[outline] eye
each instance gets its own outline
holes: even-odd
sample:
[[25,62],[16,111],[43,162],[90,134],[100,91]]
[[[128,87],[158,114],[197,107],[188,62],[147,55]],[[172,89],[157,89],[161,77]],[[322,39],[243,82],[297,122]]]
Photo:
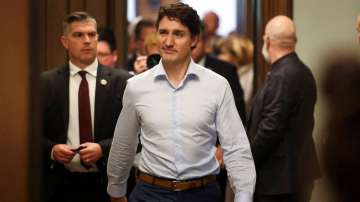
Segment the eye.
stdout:
[[92,32],[88,33],[88,36],[92,38],[96,37],[97,35],[97,33],[95,32]]
[[174,32],[174,36],[178,38],[182,38],[184,35],[184,33],[182,32]]
[[167,34],[168,32],[165,30],[160,30],[158,31],[159,35],[161,35],[162,36]]
[[83,33],[79,32],[74,32],[73,35],[73,37],[80,38],[83,36]]

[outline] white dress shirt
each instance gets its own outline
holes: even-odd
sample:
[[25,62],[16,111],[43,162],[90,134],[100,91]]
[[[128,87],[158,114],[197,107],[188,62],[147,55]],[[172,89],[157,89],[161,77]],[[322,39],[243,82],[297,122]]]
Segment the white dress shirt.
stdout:
[[[81,71],[87,71],[86,78],[89,88],[89,93],[91,116],[92,126],[92,130],[94,133],[94,114],[95,100],[96,80],[98,65],[98,61],[96,58],[93,63],[88,66],[84,69],[81,69],[69,61],[70,74],[69,83],[69,120],[67,136],[67,143],[70,147],[75,149],[79,147],[80,143],[79,124],[78,95],[80,83],[82,79],[78,72]],[[64,165],[68,170],[72,172],[94,172],[98,170],[95,164],[92,165],[93,168],[87,169],[82,166],[80,162],[80,155],[76,154],[70,163]]]
[[139,168],[143,172],[160,177],[181,180],[191,179],[219,173],[219,165],[215,157],[216,141],[218,136],[224,152],[224,160],[230,177],[230,181],[236,195],[236,202],[251,202],[254,190],[256,177],[254,164],[249,143],[243,125],[236,109],[231,89],[225,78],[191,61],[183,81],[176,88],[170,83],[161,62],[153,68],[128,80],[123,99],[123,108],[117,123],[108,162],[108,193],[113,197],[120,197],[126,194],[126,182],[135,153],[137,142],[137,135],[139,131],[142,145],[142,150],[140,155]]

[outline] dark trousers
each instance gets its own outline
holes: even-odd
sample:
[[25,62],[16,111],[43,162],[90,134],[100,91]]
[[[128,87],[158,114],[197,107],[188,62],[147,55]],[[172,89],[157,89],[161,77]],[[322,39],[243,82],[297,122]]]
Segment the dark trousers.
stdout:
[[71,173],[66,171],[59,177],[59,181],[57,185],[54,193],[48,202],[109,202],[110,200],[108,195],[106,191],[106,183],[102,179],[100,173]]
[[219,185],[215,182],[201,188],[187,190],[185,191],[174,191],[158,187],[153,185],[138,181],[134,189],[129,198],[129,202],[221,202],[221,193],[219,187]]
[[270,195],[255,195],[254,198],[254,202],[309,202],[310,200],[311,194],[307,194],[301,193],[303,194],[297,193],[290,193],[292,194],[288,194]]

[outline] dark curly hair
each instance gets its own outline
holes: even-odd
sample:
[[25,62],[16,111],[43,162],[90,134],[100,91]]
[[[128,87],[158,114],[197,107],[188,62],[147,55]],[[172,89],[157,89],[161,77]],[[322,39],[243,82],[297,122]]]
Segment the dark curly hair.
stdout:
[[200,31],[201,22],[196,10],[193,9],[193,8],[186,4],[180,2],[176,2],[178,3],[171,4],[164,6],[160,6],[158,17],[156,23],[157,30],[159,27],[159,23],[162,19],[163,17],[167,17],[171,20],[175,20],[176,19],[180,21],[180,23],[187,27],[190,30],[191,36],[195,36],[199,35]]

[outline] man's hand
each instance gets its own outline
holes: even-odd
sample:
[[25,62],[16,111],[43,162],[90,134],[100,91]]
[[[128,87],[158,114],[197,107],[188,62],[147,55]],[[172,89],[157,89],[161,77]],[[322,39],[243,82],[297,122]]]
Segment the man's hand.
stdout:
[[53,146],[52,150],[53,152],[53,156],[54,160],[62,164],[70,163],[72,159],[76,153],[68,145],[64,144],[58,144],[54,146]]
[[223,152],[220,146],[221,145],[218,145],[215,153],[215,156],[219,163],[221,168],[225,168],[224,167]]
[[124,196],[125,197],[115,198],[111,197],[111,202],[127,202],[127,198]]
[[80,157],[80,158],[86,165],[90,165],[94,163],[99,160],[102,156],[103,155],[101,147],[98,143],[92,143],[88,142],[90,143],[84,143],[79,146],[84,148],[79,151]]

